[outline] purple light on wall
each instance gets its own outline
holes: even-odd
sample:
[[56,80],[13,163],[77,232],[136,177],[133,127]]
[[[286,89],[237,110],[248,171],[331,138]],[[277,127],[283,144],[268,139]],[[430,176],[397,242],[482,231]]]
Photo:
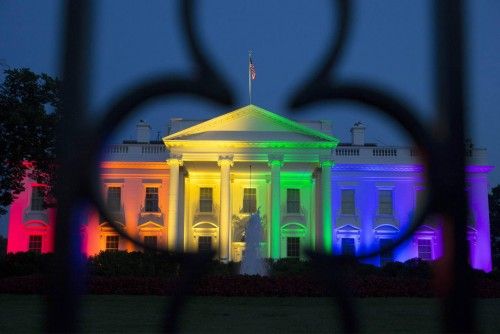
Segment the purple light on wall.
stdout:
[[469,246],[471,250],[471,264],[474,268],[483,270],[488,272],[492,270],[491,246],[490,239],[490,227],[488,203],[488,186],[486,174],[478,173],[469,173],[467,179],[469,200],[470,214],[469,220],[475,230],[475,235],[473,230],[469,229],[468,234],[469,242]]
[[[356,241],[356,254],[360,255],[366,253],[378,250],[381,237],[396,240],[409,228],[417,205],[417,191],[425,189],[425,180],[423,176],[423,167],[419,165],[379,164],[337,164],[332,169],[332,218],[334,234],[334,252],[339,254],[341,250],[341,238],[346,237],[354,237]],[[490,272],[492,265],[491,255],[487,193],[487,172],[491,171],[491,166],[467,166],[470,208],[473,216],[472,224],[468,231],[471,265],[475,268]],[[421,255],[428,251],[429,240],[432,254],[432,259],[439,259],[443,254],[442,222],[436,219],[431,219],[418,229],[413,236],[394,249],[393,253],[394,261],[403,262],[419,256],[419,239],[428,240],[421,243]],[[346,215],[341,212],[341,195],[342,189],[353,189],[355,193],[355,214]],[[392,214],[384,214],[380,212],[379,190],[387,190],[392,191]],[[380,266],[380,257],[363,260],[364,262]],[[347,226],[351,226],[352,236],[346,233]]]

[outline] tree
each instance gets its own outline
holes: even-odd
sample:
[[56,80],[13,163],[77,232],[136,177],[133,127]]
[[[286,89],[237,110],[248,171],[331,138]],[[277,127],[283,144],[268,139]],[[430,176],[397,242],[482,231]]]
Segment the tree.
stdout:
[[0,235],[0,259],[4,257],[7,253],[7,239]]
[[50,184],[55,174],[55,129],[60,113],[60,81],[45,74],[36,74],[25,68],[20,69],[9,69],[4,71],[4,80],[0,87],[0,134],[2,135],[0,147],[0,215],[6,214],[6,209],[24,189],[23,179],[28,177],[42,184]]

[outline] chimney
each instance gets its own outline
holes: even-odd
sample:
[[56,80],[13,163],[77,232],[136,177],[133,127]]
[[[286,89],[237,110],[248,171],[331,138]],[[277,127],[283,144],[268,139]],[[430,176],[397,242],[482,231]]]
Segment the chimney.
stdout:
[[351,129],[352,145],[359,146],[364,146],[365,142],[365,129],[366,129],[361,122],[358,122],[354,124],[354,125]]
[[151,127],[146,123],[142,120],[140,120],[140,122],[136,124],[137,142],[142,143],[149,143],[151,138]]

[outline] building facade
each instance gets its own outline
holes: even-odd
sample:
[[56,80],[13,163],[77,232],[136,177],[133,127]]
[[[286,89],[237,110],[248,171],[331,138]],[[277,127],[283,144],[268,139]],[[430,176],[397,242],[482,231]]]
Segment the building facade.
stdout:
[[[275,259],[286,257],[303,258],[305,249],[314,249],[336,254],[360,255],[390,244],[409,227],[425,196],[425,181],[423,167],[418,159],[418,152],[412,148],[379,146],[365,143],[365,127],[359,122],[351,129],[352,139],[350,143],[340,143],[332,134],[331,124],[326,121],[295,122],[253,105],[249,105],[207,121],[172,119],[169,132],[163,141],[150,141],[150,126],[141,121],[137,126],[137,139],[106,147],[101,169],[103,195],[113,216],[126,232],[151,245],[163,245],[172,250],[189,251],[215,250],[221,261],[240,261],[245,247],[245,226],[251,213],[260,210],[263,230],[261,250],[263,256]],[[26,189],[11,206],[9,221],[8,251],[51,251],[54,219],[53,209],[44,210],[38,184],[26,181]],[[491,271],[491,252],[487,195],[488,191],[487,174],[493,168],[487,164],[485,149],[472,149],[468,150],[467,183],[471,213],[468,228],[470,263],[474,268]],[[437,259],[443,254],[440,221],[428,221],[409,239],[392,251],[363,261],[377,265],[419,257],[428,260]],[[120,238],[116,232],[95,213],[90,213],[82,229],[82,252],[91,255],[106,250],[137,250],[133,244]]]

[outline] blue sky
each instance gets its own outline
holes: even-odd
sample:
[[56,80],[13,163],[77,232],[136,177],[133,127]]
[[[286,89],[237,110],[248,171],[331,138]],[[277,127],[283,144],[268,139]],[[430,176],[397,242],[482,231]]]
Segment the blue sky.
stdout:
[[[247,105],[247,51],[253,49],[257,76],[254,86],[253,103],[284,116],[290,116],[286,106],[291,94],[303,81],[321,58],[330,38],[333,16],[330,1],[290,1],[268,0],[238,1],[200,1],[196,9],[197,31],[211,60],[231,85],[239,106]],[[386,1],[355,1],[351,34],[343,58],[336,70],[337,78],[361,80],[384,87],[416,106],[425,120],[431,120],[434,114],[431,1],[398,0]],[[98,117],[104,108],[129,87],[158,73],[188,73],[193,66],[186,51],[179,25],[176,1],[96,1],[92,47],[90,51],[92,65],[90,102],[94,116]],[[500,96],[500,2],[495,0],[468,1],[467,13],[469,96],[470,107],[469,130],[476,146],[488,148],[490,164],[499,166],[500,152],[497,148]],[[59,72],[60,45],[62,26],[62,1],[26,1],[5,0],[0,3],[0,63],[11,68],[23,67],[57,76]],[[367,127],[367,140],[381,144],[402,144],[406,142],[404,135],[392,122],[367,110],[348,104],[330,104],[308,108],[293,117],[305,119],[328,119],[333,121],[334,135],[345,141],[349,140],[349,128],[360,119]],[[134,124],[140,119],[145,119],[163,134],[171,117],[206,118],[230,111],[188,96],[150,103],[133,116],[118,134],[118,138],[133,136]],[[500,170],[496,169],[490,175],[490,185],[500,184]]]

